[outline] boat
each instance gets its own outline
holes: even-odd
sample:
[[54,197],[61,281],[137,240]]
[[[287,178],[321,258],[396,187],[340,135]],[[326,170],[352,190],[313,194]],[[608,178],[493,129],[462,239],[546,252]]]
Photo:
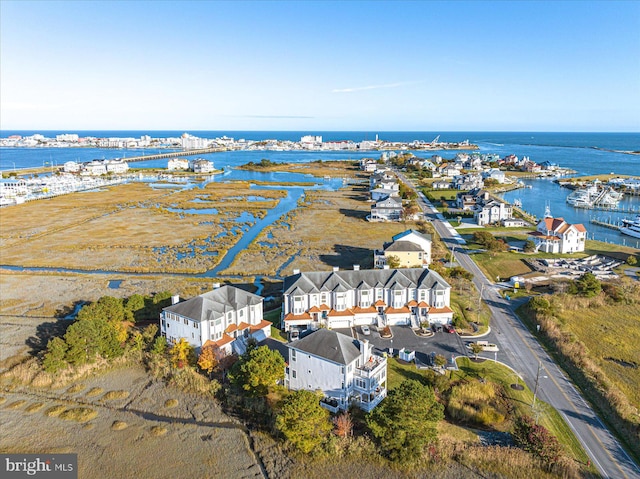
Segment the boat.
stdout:
[[599,208],[612,209],[617,207],[623,196],[623,194],[610,187],[603,187],[599,181],[595,181],[587,187],[578,189],[569,194],[566,199],[567,203],[576,208]]
[[634,220],[624,219],[622,220],[623,226],[620,227],[619,231],[623,234],[637,238],[640,238],[640,215],[637,215]]

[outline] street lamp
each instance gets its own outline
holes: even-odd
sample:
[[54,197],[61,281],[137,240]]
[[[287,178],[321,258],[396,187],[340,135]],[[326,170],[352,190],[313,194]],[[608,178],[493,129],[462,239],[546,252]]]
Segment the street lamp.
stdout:
[[[540,360],[538,367],[535,384],[533,400],[532,405],[531,407],[534,408],[536,403],[538,384],[539,386],[540,371],[542,367],[542,363]],[[543,378],[547,378],[549,376],[544,375]]]

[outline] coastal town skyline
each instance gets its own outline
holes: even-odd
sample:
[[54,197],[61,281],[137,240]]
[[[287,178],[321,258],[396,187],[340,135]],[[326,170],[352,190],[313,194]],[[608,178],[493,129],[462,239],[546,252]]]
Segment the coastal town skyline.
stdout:
[[640,4],[633,2],[355,2],[351,3],[313,2],[197,2],[58,3],[2,1],[1,129],[83,130],[92,129],[277,130],[544,131],[640,131],[640,91],[638,87],[640,40],[636,31],[640,20]]

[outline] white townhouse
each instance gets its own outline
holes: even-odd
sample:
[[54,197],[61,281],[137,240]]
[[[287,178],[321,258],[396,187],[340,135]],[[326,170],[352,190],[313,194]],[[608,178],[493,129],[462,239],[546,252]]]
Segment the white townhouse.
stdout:
[[122,159],[115,159],[111,160],[106,160],[105,163],[107,171],[116,174],[122,174],[127,172],[129,168],[128,163]]
[[98,176],[102,175],[107,173],[106,165],[104,161],[96,160],[91,161],[83,164],[81,174],[85,175]]
[[292,328],[315,329],[320,327],[333,328],[348,328],[353,326],[374,324],[379,327],[398,325],[410,325],[414,328],[418,328],[422,322],[445,324],[452,322],[453,312],[450,307],[450,286],[437,272],[424,268],[388,269],[361,270],[355,265],[354,270],[341,271],[337,268],[329,272],[310,272],[304,273],[294,270],[294,274],[285,278],[283,286],[283,328],[285,332]]
[[72,161],[68,161],[64,163],[63,167],[63,171],[67,173],[76,173],[80,171],[81,166],[78,162]]
[[474,218],[476,221],[477,225],[482,226],[489,224],[495,224],[513,218],[513,212],[512,207],[510,204],[500,201],[492,199],[488,201],[477,205],[474,212]]
[[554,218],[549,215],[538,223],[536,232],[529,233],[529,238],[533,240],[536,245],[536,250],[548,253],[555,253],[562,254],[580,252],[585,250],[586,230],[583,224],[569,224],[562,218]]
[[214,171],[214,163],[211,161],[202,158],[198,158],[192,162],[192,168],[193,172],[198,173],[209,173]]
[[168,161],[167,168],[170,171],[185,170],[185,171],[189,169],[189,160],[185,158],[173,158]]
[[170,344],[184,338],[197,349],[209,345],[220,348],[227,354],[234,352],[242,354],[246,348],[245,341],[248,337],[254,337],[259,341],[271,336],[271,323],[263,319],[263,298],[230,285],[225,285],[183,302],[177,302],[177,297],[172,305],[163,309],[160,315],[160,331]]
[[380,403],[387,393],[386,385],[387,377],[387,358],[373,354],[371,346],[367,340],[356,340],[349,336],[325,329],[320,329],[288,345],[289,351],[285,379],[285,386],[292,390],[321,390],[324,396],[320,404],[334,413],[348,408],[351,403],[368,412]]
[[402,201],[399,197],[389,196],[377,201],[377,202],[372,205],[370,214],[367,218],[368,221],[398,221],[402,218],[404,210],[402,205]]
[[431,247],[432,243],[431,236],[427,234],[423,234],[411,229],[409,229],[392,237],[392,242],[383,244],[383,249],[374,251],[374,264],[375,268],[384,268],[389,257],[394,256],[400,261],[399,267],[403,268],[420,267],[428,266],[431,262]]

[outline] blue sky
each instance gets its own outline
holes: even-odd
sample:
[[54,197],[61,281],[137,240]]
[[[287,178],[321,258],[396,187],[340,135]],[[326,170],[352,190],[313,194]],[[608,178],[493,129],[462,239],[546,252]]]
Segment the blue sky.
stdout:
[[640,131],[640,1],[498,2],[363,2],[234,2],[106,1],[40,2],[2,0],[0,4],[0,128],[5,129],[70,129],[284,130],[535,131]]

